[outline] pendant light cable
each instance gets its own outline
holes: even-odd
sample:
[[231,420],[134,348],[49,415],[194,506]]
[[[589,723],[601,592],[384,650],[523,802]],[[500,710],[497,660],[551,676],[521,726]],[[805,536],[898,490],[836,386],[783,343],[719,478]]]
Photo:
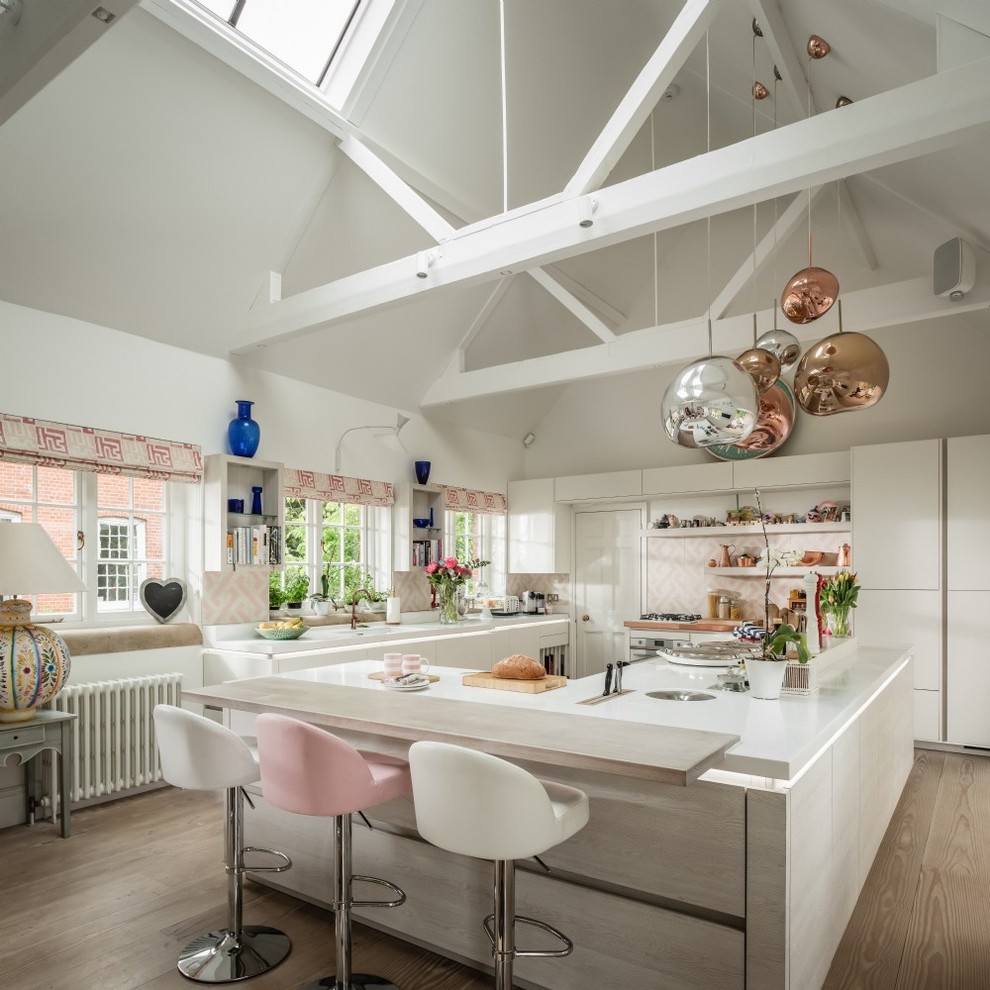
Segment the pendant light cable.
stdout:
[[[659,282],[658,231],[654,231],[653,238],[654,295],[654,325],[659,327]],[[651,154],[651,172],[656,171],[655,150],[655,107],[650,114]]]
[[[708,353],[709,360],[713,355],[713,338],[711,308],[711,214],[709,213],[707,220],[707,284],[706,288],[707,300],[707,319]],[[706,44],[706,136],[707,154],[711,153],[711,89],[710,66],[710,35],[707,29],[705,36]]]
[[500,26],[500,60],[501,92],[502,134],[503,195],[503,212],[508,212],[508,147],[507,124],[507,93],[506,70],[505,19],[505,13],[504,0],[500,0],[499,6]]

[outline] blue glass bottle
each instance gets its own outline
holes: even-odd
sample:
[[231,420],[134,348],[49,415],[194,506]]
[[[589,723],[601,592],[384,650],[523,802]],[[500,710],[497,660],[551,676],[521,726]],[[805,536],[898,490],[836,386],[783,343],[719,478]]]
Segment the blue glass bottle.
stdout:
[[251,416],[252,400],[236,400],[238,411],[237,417],[229,422],[228,429],[228,443],[232,454],[245,457],[254,457],[260,442],[260,426]]

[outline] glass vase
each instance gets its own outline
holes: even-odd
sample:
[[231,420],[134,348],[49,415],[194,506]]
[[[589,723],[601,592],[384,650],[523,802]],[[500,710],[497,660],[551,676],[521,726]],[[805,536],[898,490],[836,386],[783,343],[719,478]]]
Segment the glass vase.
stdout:
[[849,607],[838,607],[831,610],[827,613],[829,628],[833,637],[838,638],[847,638],[851,636],[851,631],[849,611]]
[[444,624],[458,623],[459,619],[457,604],[457,588],[451,585],[438,585],[437,590],[437,595],[439,614],[439,623]]
[[251,417],[251,408],[254,401],[244,400],[236,400],[238,411],[237,417],[228,423],[228,443],[232,454],[245,457],[253,457],[259,447],[260,439],[260,425]]

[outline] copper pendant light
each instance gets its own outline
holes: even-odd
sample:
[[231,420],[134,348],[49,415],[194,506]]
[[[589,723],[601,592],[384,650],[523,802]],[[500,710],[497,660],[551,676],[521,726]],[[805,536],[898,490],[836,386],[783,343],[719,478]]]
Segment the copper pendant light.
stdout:
[[752,378],[757,391],[761,395],[776,383],[781,373],[781,363],[777,355],[770,351],[757,345],[757,315],[753,313],[753,333],[754,345],[739,355],[736,361]]
[[883,396],[889,383],[889,365],[883,350],[869,337],[859,332],[843,332],[841,302],[839,312],[839,333],[827,336],[811,347],[802,358],[795,374],[795,397],[799,406],[812,415],[823,416],[866,408],[876,404]]
[[780,448],[792,433],[796,417],[796,408],[793,394],[785,382],[781,379],[760,396],[760,411],[757,422],[749,437],[734,444],[709,446],[707,450],[717,458],[728,461],[752,459],[770,454]]
[[[808,266],[794,274],[785,286],[780,299],[782,312],[791,322],[801,325],[812,322],[822,316],[832,307],[839,293],[839,282],[835,275],[827,270],[813,265],[812,258],[811,213],[811,192],[809,188],[808,195]],[[831,49],[827,41],[813,34],[807,42],[807,52],[810,60],[818,60],[827,56]],[[808,77],[808,115],[810,119],[812,110],[811,99],[810,71]]]

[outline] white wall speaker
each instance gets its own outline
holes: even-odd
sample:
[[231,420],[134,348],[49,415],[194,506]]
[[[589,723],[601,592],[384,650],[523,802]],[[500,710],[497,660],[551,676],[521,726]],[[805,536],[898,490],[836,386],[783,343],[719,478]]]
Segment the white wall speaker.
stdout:
[[935,249],[933,261],[933,290],[935,295],[956,300],[960,299],[974,287],[976,276],[976,254],[972,246],[961,238],[953,238]]

